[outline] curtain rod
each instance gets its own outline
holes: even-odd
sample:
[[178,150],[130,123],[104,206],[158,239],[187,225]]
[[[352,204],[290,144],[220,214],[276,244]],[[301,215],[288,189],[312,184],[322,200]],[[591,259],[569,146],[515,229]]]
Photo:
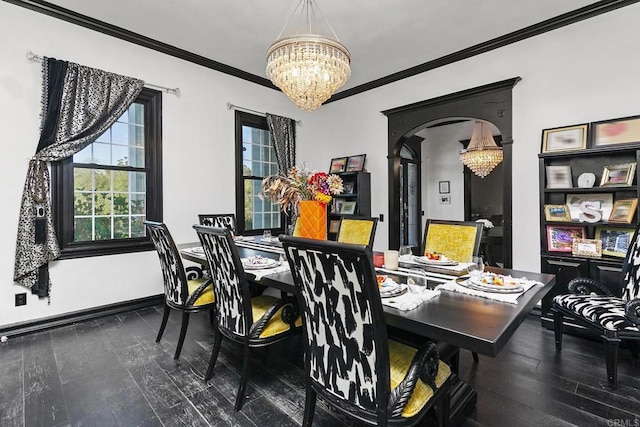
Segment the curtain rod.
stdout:
[[[266,116],[266,113],[251,109],[239,106],[236,105],[229,102],[227,102],[227,109],[235,109],[254,113],[259,115]],[[294,122],[298,125],[302,125],[302,121],[301,120],[297,120]]]
[[[171,94],[178,96],[180,95],[180,88],[170,88],[163,86],[147,83],[145,82],[144,86],[159,89]],[[36,54],[29,50],[27,52],[27,58],[32,61],[37,62],[42,62],[44,58]]]

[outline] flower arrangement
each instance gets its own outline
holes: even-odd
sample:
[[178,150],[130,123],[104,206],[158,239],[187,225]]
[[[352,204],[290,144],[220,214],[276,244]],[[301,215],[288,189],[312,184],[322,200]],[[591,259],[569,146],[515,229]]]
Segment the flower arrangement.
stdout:
[[302,200],[315,200],[325,204],[330,202],[333,195],[337,195],[343,193],[343,183],[341,177],[337,175],[301,169],[295,166],[290,169],[286,175],[277,175],[269,176],[263,179],[261,189],[260,195],[267,198],[276,204],[280,205],[282,210],[286,213],[290,210],[297,214],[299,209],[299,202]]

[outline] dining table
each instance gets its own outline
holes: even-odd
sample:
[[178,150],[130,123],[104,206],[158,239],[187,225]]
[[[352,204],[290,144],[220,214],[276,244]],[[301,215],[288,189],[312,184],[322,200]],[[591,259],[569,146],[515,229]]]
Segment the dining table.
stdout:
[[[555,283],[555,275],[494,267],[486,267],[485,271],[516,278],[523,278],[535,284],[519,295],[513,304],[463,293],[443,290],[435,297],[410,310],[403,310],[383,304],[385,321],[388,327],[416,337],[438,341],[460,349],[465,349],[491,357],[497,356],[520,325],[546,293],[552,289]],[[270,272],[260,271],[257,283],[293,295],[297,294],[297,288],[284,260],[284,251],[277,238],[264,241],[258,237],[254,238],[238,238],[235,243],[242,258],[257,256],[283,261],[284,267]],[[464,411],[474,405],[477,397],[476,392],[469,384],[458,378],[456,386],[452,388],[450,420],[455,423]],[[414,274],[416,279],[426,280],[427,289],[436,289],[445,282],[460,280],[459,275],[448,276],[441,274],[442,269],[437,269],[438,273],[431,274],[428,269],[400,269],[395,279],[403,282]],[[200,243],[186,243],[178,246],[184,259],[206,266],[206,257],[196,249]],[[257,278],[252,270],[246,270],[248,280]],[[380,274],[391,275],[395,272],[379,270]]]

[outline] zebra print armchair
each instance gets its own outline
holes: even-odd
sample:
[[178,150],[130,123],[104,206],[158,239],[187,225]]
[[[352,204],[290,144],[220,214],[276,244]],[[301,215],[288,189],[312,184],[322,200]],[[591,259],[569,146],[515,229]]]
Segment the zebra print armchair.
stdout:
[[201,274],[195,277],[186,273],[180,254],[165,224],[151,221],[144,221],[145,226],[158,254],[163,275],[165,302],[163,318],[156,342],[160,341],[163,335],[171,309],[182,311],[182,325],[174,358],[178,360],[186,335],[190,313],[208,310],[213,322],[214,298],[212,286],[210,281],[203,278]]
[[291,296],[280,299],[272,296],[263,295],[251,297],[247,277],[243,268],[238,250],[231,236],[230,229],[223,227],[210,227],[194,225],[207,259],[216,296],[216,331],[212,353],[205,380],[211,380],[223,337],[242,345],[244,349],[242,374],[234,408],[238,412],[243,405],[251,362],[251,348],[264,347],[284,340],[300,332],[302,324],[295,299]]
[[558,295],[554,297],[552,309],[554,313],[554,327],[556,351],[560,352],[562,347],[563,325],[563,318],[567,317],[588,328],[599,333],[605,343],[605,355],[608,384],[614,390],[617,386],[618,350],[621,340],[629,340],[633,359],[638,359],[638,343],[640,339],[640,243],[639,228],[635,232],[634,236],[628,249],[621,274],[622,296],[615,295],[607,288],[591,278],[578,278],[571,280],[567,286],[570,294]]
[[303,314],[305,353],[305,366],[307,381],[303,426],[310,426],[313,421],[316,399],[318,393],[332,408],[360,422],[379,426],[394,425],[414,425],[432,408],[436,406],[439,425],[447,425],[449,416],[449,387],[454,376],[447,365],[439,360],[435,344],[430,342],[418,349],[388,339],[383,311],[372,260],[372,252],[368,246],[281,236],[294,281],[299,290],[298,301]]

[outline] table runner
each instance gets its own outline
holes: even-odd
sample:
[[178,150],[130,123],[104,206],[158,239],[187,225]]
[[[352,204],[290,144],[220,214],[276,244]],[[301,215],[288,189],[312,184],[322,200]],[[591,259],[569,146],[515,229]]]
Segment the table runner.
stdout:
[[246,237],[238,236],[234,241],[237,246],[261,251],[279,254],[284,254],[284,250],[281,245],[277,238],[268,242],[264,242],[261,240],[255,240],[251,237]]

